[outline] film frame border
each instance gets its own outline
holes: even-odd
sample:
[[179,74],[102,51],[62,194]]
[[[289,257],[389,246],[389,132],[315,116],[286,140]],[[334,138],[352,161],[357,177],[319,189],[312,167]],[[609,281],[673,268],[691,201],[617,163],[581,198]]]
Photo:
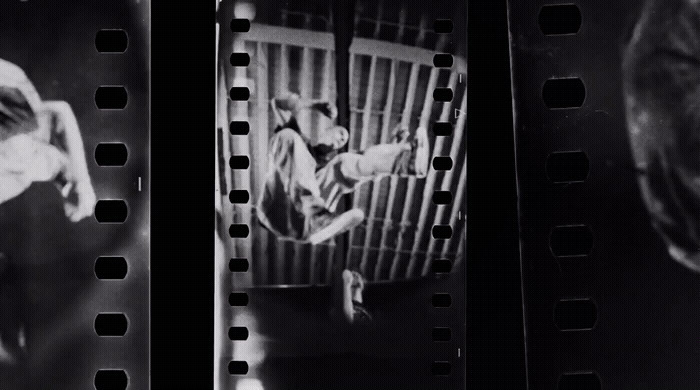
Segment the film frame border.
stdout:
[[[226,28],[235,34],[245,34],[251,30],[251,20],[235,17],[230,20],[216,22],[216,71],[218,84],[219,64],[219,43],[221,30]],[[453,137],[455,127],[460,131],[458,144],[466,142],[466,136],[462,135],[464,126],[456,126],[448,121],[443,122],[438,120],[430,123],[430,129],[436,137]],[[230,54],[230,66],[239,69],[245,69],[250,63],[250,54],[245,51],[245,46],[235,47]],[[444,258],[438,258],[431,261],[426,261],[424,273],[429,270],[434,274],[449,273],[455,266],[454,262]],[[451,156],[433,155],[431,161],[431,166],[436,171],[447,171],[450,175],[455,168]],[[430,360],[429,365],[432,376],[449,376],[452,372],[452,362],[443,360]],[[433,103],[451,103],[455,97],[452,87],[437,87],[433,85]],[[223,169],[242,170],[250,169],[250,157],[246,155],[232,155]],[[431,228],[431,238],[437,240],[447,240],[452,238],[453,230],[451,224],[434,224]],[[450,53],[436,52],[433,57],[433,65],[435,69],[453,68],[455,64],[454,56]],[[433,292],[431,306],[438,310],[449,309],[452,305],[451,294],[443,292]],[[248,86],[233,86],[228,91],[228,101],[247,102],[251,95]],[[433,22],[433,32],[440,35],[453,35],[453,24],[451,18],[436,18]],[[247,239],[250,233],[250,227],[243,223],[232,223],[227,228],[229,237],[233,239]],[[445,190],[435,189],[431,198],[438,207],[451,204],[455,199],[449,188]],[[249,367],[247,361],[239,360],[230,360],[227,367],[229,375],[243,377],[248,373]],[[443,343],[451,340],[454,331],[449,327],[435,326],[432,331],[432,339],[434,343]],[[231,188],[228,197],[231,205],[245,204],[251,199],[248,190]],[[228,261],[230,273],[248,273],[250,262],[247,258],[233,258]],[[250,123],[245,120],[232,120],[229,124],[229,132],[233,135],[248,135],[250,131]],[[232,307],[241,307],[248,305],[249,299],[247,292],[231,292],[228,297],[228,304]],[[230,340],[247,340],[249,333],[247,326],[229,327],[228,334]],[[467,110],[466,90],[461,109],[455,109],[455,117],[466,116]],[[220,371],[215,365],[215,383]],[[457,357],[462,358],[461,347],[457,352]],[[215,0],[218,14],[220,0]],[[217,101],[219,98],[219,88],[217,84]],[[217,129],[217,138],[223,129]],[[461,171],[466,176],[466,168]],[[466,60],[462,67],[466,69]],[[461,83],[462,74],[458,75]]]

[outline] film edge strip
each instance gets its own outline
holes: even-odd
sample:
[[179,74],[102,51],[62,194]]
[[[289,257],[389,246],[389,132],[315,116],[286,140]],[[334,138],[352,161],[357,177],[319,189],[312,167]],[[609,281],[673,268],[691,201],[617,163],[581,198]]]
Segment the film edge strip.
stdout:
[[[100,142],[94,149],[94,161],[100,169],[119,168],[124,167],[127,163],[129,154],[127,145],[120,142]],[[94,331],[100,337],[114,337],[121,338],[127,334],[129,326],[128,313],[103,311],[98,313],[94,320]],[[94,276],[101,281],[111,281],[118,282],[125,279],[128,274],[128,261],[123,256],[105,255],[97,258],[94,263]],[[127,51],[129,41],[127,32],[122,29],[101,29],[95,35],[95,48],[101,55],[119,55]],[[95,105],[98,110],[123,110],[128,105],[128,91],[123,85],[101,85],[95,90],[94,99]],[[122,199],[99,199],[95,205],[94,216],[99,224],[122,224],[127,220],[129,212],[127,203]],[[129,385],[129,375],[126,369],[112,367],[98,369],[94,377],[95,390],[116,389],[127,389]],[[138,177],[138,190],[141,191],[141,177]]]
[[[229,60],[231,66],[237,69],[244,69],[250,64],[250,55],[244,51],[244,47],[234,47]],[[231,359],[227,365],[228,375],[239,376],[245,376],[249,370],[248,361]],[[234,170],[247,170],[250,166],[250,160],[248,155],[232,155],[228,161],[229,169]],[[251,22],[248,18],[235,18],[230,21],[229,26],[231,33],[238,34],[246,33],[250,30]],[[250,97],[250,89],[246,86],[234,86],[228,91],[229,99],[233,101],[247,101]],[[250,233],[248,225],[244,223],[232,223],[227,230],[230,238],[247,238]],[[233,135],[247,135],[251,129],[247,120],[232,120],[229,124],[229,132]],[[228,302],[229,307],[244,307],[248,305],[249,298],[246,292],[234,292],[229,293]],[[249,259],[243,258],[232,258],[229,262],[229,272],[234,273],[244,273],[249,271]],[[251,198],[248,190],[238,190],[230,189],[229,200],[232,204],[247,204]],[[246,326],[235,327],[231,326],[227,332],[230,341],[242,341],[248,339],[249,332]]]
[[[435,275],[451,272],[454,266],[453,262],[445,258],[441,258],[426,262],[423,274],[427,271],[429,265]],[[452,305],[452,296],[448,293],[434,291],[431,304],[435,310],[442,310],[449,309]],[[451,85],[447,87],[436,87],[433,92],[433,98],[435,102],[449,105],[455,96]],[[437,121],[432,123],[433,134],[437,137],[452,137],[454,133],[454,125],[449,121]],[[433,359],[431,366],[431,371],[434,376],[449,376],[452,372],[452,363],[448,360],[439,360]],[[448,190],[437,189],[433,191],[432,200],[437,207],[445,207],[453,202],[453,194]],[[452,238],[453,230],[450,224],[436,224],[431,229],[431,236],[436,240],[446,240]],[[452,329],[448,327],[436,326],[432,330],[432,339],[434,343],[446,343],[452,340]],[[443,36],[450,36],[453,32],[454,27],[451,19],[435,19],[433,25],[434,32]],[[452,54],[436,52],[433,58],[433,64],[436,69],[443,68],[453,68],[454,58]],[[453,167],[452,156],[433,156],[432,167],[435,171],[451,171]],[[466,115],[466,97],[459,109],[455,109],[455,119],[461,115]],[[456,353],[458,359],[462,358],[461,347],[458,347]],[[462,126],[458,126],[457,131],[463,133]],[[458,82],[462,82],[462,77],[460,73]],[[467,174],[465,169],[462,174]],[[462,134],[457,134],[461,138]]]
[[[598,322],[598,308],[593,298],[586,296],[573,297],[561,296],[553,303],[552,320],[558,332],[591,332]],[[549,236],[549,250],[559,263],[562,258],[582,258],[590,255],[594,244],[594,233],[590,226],[573,223],[568,224],[552,226]],[[584,150],[558,150],[548,154],[545,164],[545,174],[552,184],[567,184],[584,182],[590,176],[590,162]],[[540,30],[545,37],[554,36],[564,40],[579,33],[582,25],[582,14],[577,4],[546,4],[540,7],[537,20]],[[586,94],[585,84],[579,77],[554,77],[545,80],[540,91],[542,100],[548,110],[577,110],[584,105]],[[600,377],[595,371],[582,367],[581,369],[567,370],[559,374],[556,385],[558,390],[580,389],[585,390],[600,390],[602,385]]]

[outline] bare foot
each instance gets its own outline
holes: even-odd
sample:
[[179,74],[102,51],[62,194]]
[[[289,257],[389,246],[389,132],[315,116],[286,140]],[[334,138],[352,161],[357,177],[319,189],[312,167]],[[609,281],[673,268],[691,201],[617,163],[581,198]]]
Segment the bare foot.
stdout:
[[334,218],[329,224],[310,235],[308,241],[312,244],[318,244],[331,238],[339,234],[341,234],[357,226],[364,220],[365,216],[363,210],[358,208],[349,210]]

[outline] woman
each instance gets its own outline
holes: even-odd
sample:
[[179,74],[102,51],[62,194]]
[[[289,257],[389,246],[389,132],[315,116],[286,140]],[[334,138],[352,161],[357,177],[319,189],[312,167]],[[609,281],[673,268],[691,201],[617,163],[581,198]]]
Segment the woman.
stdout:
[[[65,305],[66,280],[71,270],[65,263],[67,251],[67,234],[69,222],[77,222],[93,214],[96,198],[88,171],[83,143],[76,118],[70,106],[65,101],[42,101],[33,85],[22,70],[10,62],[0,59],[0,372],[3,363],[12,365],[32,359],[37,353],[41,344],[35,341],[46,331]],[[22,383],[30,377],[28,372]]]
[[426,176],[429,162],[429,147],[426,128],[418,128],[412,140],[408,140],[408,132],[405,128],[395,132],[393,143],[374,145],[359,153],[341,152],[349,140],[348,130],[340,126],[333,126],[323,132],[314,146],[303,134],[296,119],[300,110],[315,109],[334,120],[337,110],[331,103],[320,101],[305,101],[296,94],[288,93],[272,101],[273,109],[277,116],[278,123],[268,148],[268,170],[263,191],[257,206],[257,216],[263,226],[278,236],[309,243],[317,244],[349,230],[361,223],[365,217],[362,209],[353,209],[340,213],[337,207],[343,195],[353,192],[362,183],[384,175],[414,176],[421,178]]

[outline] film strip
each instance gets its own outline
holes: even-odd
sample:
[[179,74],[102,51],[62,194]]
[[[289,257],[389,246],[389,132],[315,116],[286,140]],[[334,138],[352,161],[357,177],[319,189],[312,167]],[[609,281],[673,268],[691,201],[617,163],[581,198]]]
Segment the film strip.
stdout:
[[[601,380],[591,361],[584,358],[588,346],[585,340],[591,338],[598,320],[597,291],[591,280],[597,273],[590,263],[595,258],[596,222],[580,210],[565,210],[583,200],[591,182],[596,180],[598,162],[591,159],[602,158],[585,145],[591,125],[610,126],[610,118],[591,94],[591,89],[581,69],[564,58],[582,45],[581,34],[589,31],[591,21],[583,17],[578,4],[547,4],[540,2],[526,10],[511,3],[509,10],[512,36],[513,80],[516,102],[516,129],[521,225],[525,229],[532,229],[533,218],[547,216],[535,224],[542,229],[542,236],[535,240],[532,233],[523,237],[522,260],[526,301],[525,309],[528,361],[529,386],[538,388],[567,389],[576,388],[601,389]],[[562,350],[560,354],[553,353],[551,359],[559,361],[545,379],[536,373],[540,358],[531,355],[541,341],[536,339],[537,327],[546,327],[549,333],[558,333]],[[524,57],[530,55],[537,58],[539,54],[548,64],[530,81],[524,81]],[[551,199],[535,209],[533,185],[540,185]],[[532,137],[548,139],[547,144],[527,147],[525,139]],[[552,261],[530,260],[536,251]],[[536,119],[544,123],[542,132],[532,129]],[[533,286],[541,280],[548,287],[535,290]],[[519,12],[528,12],[530,20],[525,16],[514,17]],[[523,163],[536,156],[538,164]],[[526,103],[521,101],[526,95],[530,101]],[[541,325],[533,325],[533,321],[543,321]],[[550,289],[553,282],[561,287]],[[568,356],[583,357],[572,361]],[[556,58],[544,59],[547,54]]]
[[[217,86],[216,249],[215,388],[262,389],[364,387],[426,388],[464,386],[464,373],[457,369],[464,361],[464,261],[466,230],[466,4],[444,2],[428,9],[414,2],[344,2],[309,1],[293,4],[246,1],[217,2]],[[413,319],[409,314],[417,305],[430,312],[429,319]]]
[[148,388],[149,303],[148,298],[149,274],[149,99],[149,4],[148,0],[100,4],[82,1],[60,4],[39,0],[19,0],[3,3],[0,51],[0,182],[0,327],[0,385],[3,389],[74,388],[117,389]]
[[[688,110],[699,72],[686,61],[697,59],[698,2],[686,1],[667,3],[650,0],[643,2],[593,2],[509,1],[509,10],[521,239],[525,329],[529,387],[539,389],[571,389],[693,387],[700,381],[695,370],[681,368],[698,343],[685,326],[694,307],[677,302],[697,293],[693,253],[697,253],[696,214],[690,204],[697,201],[697,193],[671,183],[687,174],[689,149],[679,144],[688,132],[697,132],[697,123]],[[645,356],[643,361],[622,356]],[[647,286],[662,286],[651,293]],[[661,330],[673,327],[672,336]],[[613,344],[615,352],[607,353]]]

